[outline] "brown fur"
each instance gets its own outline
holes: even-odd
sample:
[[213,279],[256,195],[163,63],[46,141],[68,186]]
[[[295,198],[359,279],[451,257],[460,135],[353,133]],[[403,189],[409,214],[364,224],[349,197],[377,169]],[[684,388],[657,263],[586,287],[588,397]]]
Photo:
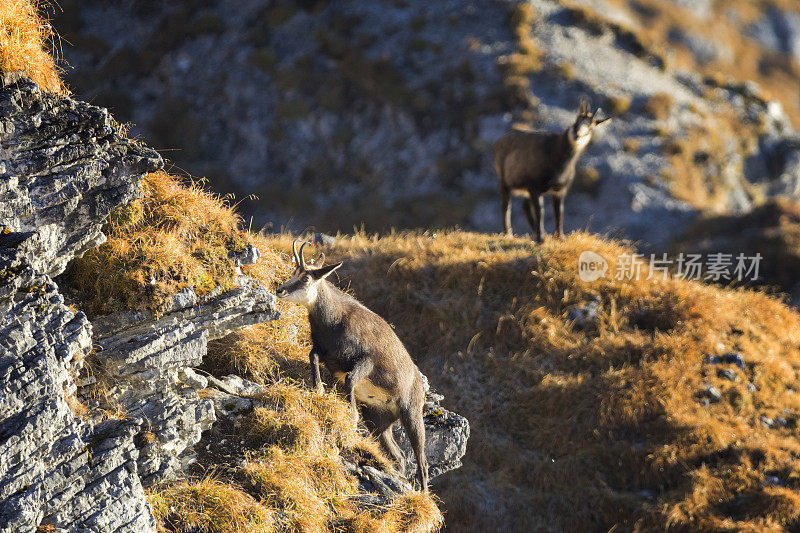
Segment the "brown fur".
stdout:
[[525,197],[524,210],[529,223],[534,231],[537,242],[542,242],[544,233],[544,212],[543,195],[550,193],[556,221],[556,237],[563,236],[563,211],[564,199],[575,175],[576,163],[588,144],[595,126],[610,119],[598,121],[594,118],[601,110],[589,114],[587,102],[583,99],[575,123],[562,133],[512,130],[503,135],[496,143],[494,151],[494,162],[499,181],[504,234],[512,235],[510,198],[513,194]]
[[403,344],[386,321],[346,293],[342,292],[324,279],[342,264],[319,268],[310,268],[305,265],[301,252],[295,255],[298,267],[293,278],[278,288],[276,292],[282,298],[311,289],[316,291],[314,298],[307,303],[311,333],[312,347],[309,357],[312,373],[312,384],[319,390],[323,389],[319,369],[320,361],[343,386],[348,395],[355,418],[359,417],[357,403],[370,430],[381,439],[382,444],[397,462],[401,472],[405,474],[405,460],[392,435],[392,430],[398,419],[408,434],[418,465],[417,471],[423,489],[428,490],[428,467],[425,455],[425,430],[423,418],[424,388],[420,373]]

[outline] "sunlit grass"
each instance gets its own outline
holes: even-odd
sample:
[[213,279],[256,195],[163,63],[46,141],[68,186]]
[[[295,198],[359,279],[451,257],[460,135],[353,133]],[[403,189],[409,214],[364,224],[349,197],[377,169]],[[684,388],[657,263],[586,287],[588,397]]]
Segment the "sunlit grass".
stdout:
[[39,85],[43,91],[58,93],[66,92],[60,78],[60,73],[53,57],[53,31],[49,23],[40,16],[40,3],[36,0],[4,0],[0,5],[0,69],[3,73],[22,72]]

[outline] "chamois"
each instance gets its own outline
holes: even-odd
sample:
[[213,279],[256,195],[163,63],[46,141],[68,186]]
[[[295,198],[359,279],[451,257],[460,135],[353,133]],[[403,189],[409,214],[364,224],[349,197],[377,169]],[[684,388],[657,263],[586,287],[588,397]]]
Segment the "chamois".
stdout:
[[504,234],[513,236],[511,224],[511,194],[525,197],[524,211],[537,242],[541,243],[545,234],[544,223],[544,193],[550,193],[556,222],[555,236],[560,238],[563,234],[563,210],[565,196],[574,178],[576,163],[591,139],[594,128],[611,118],[597,121],[596,117],[602,110],[598,108],[594,113],[590,113],[585,96],[581,101],[576,121],[562,133],[551,132],[510,130],[497,141],[494,150],[494,162],[499,181]]
[[307,266],[302,249],[310,242],[302,243],[298,253],[296,240],[292,247],[296,267],[291,279],[276,289],[277,297],[305,306],[308,310],[312,344],[309,356],[312,384],[319,393],[323,390],[319,366],[321,361],[339,383],[343,383],[353,411],[354,418],[358,420],[357,400],[361,407],[362,415],[370,430],[379,437],[384,448],[397,462],[401,474],[405,475],[405,459],[393,437],[392,429],[399,419],[409,436],[418,466],[417,471],[423,490],[428,488],[428,465],[425,453],[425,429],[423,420],[424,388],[420,373],[403,344],[386,321],[326,280],[329,275],[342,266],[342,262],[322,267],[323,254]]

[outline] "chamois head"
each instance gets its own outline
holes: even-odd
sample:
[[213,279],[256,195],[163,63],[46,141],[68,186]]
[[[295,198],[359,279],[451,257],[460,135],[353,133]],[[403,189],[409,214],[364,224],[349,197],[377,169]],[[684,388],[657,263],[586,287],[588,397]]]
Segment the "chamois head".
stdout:
[[296,265],[292,278],[277,288],[276,295],[291,302],[309,307],[313,305],[317,297],[319,284],[328,276],[337,269],[342,266],[342,262],[324,267],[322,265],[324,261],[324,253],[322,253],[314,260],[310,264],[306,264],[303,249],[311,241],[303,242],[298,251],[297,246],[298,241],[296,240],[292,244],[293,258]]
[[570,140],[581,148],[586,146],[591,139],[592,134],[595,127],[605,122],[610,120],[610,118],[606,118],[598,121],[595,117],[603,111],[599,107],[594,113],[590,113],[587,100],[584,96],[580,103],[580,107],[574,124],[569,128],[568,133]]

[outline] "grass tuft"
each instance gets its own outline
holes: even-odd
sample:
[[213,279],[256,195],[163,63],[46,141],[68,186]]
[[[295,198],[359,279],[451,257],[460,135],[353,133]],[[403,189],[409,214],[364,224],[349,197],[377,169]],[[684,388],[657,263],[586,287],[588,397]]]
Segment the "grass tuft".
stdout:
[[0,5],[0,70],[5,74],[16,72],[22,72],[38,84],[43,91],[62,94],[67,92],[60,78],[60,72],[54,60],[54,34],[49,22],[42,17],[40,3],[36,0],[4,0]]
[[148,497],[158,524],[159,531],[172,531],[184,533],[266,533],[274,531],[273,517],[271,511],[245,492],[229,484],[223,483],[211,478],[206,478],[201,480],[182,481],[157,492],[149,492]]
[[542,69],[542,54],[532,36],[532,29],[535,15],[531,4],[527,2],[520,2],[510,6],[509,17],[509,23],[514,33],[517,50],[506,58],[502,66],[507,76],[523,76],[535,73]]
[[653,95],[645,102],[643,110],[646,113],[654,119],[661,120],[668,118],[675,105],[675,100],[673,96],[668,93],[661,92]]
[[[235,286],[235,266],[228,254],[241,252],[248,243],[258,244],[258,238],[240,230],[240,217],[222,199],[205,191],[195,182],[182,183],[179,179],[162,172],[148,174],[142,181],[143,197],[124,206],[112,214],[104,230],[108,238],[107,242],[70,263],[64,277],[76,292],[83,309],[96,316],[124,309],[148,309],[158,313],[172,296],[182,288],[190,286],[200,295],[206,294],[218,286],[227,289]],[[246,270],[260,275],[259,280],[269,285],[282,270],[277,266],[283,264],[277,254],[265,249],[259,265]]]

